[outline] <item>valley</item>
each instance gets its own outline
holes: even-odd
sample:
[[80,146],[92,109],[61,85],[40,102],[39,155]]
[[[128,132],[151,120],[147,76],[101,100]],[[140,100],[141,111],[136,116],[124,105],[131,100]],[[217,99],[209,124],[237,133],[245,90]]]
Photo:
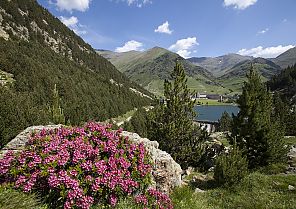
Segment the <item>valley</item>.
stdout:
[[202,93],[212,93],[224,95],[231,95],[240,94],[242,89],[241,88],[246,78],[246,74],[249,68],[252,66],[259,72],[263,80],[267,81],[274,75],[278,74],[286,66],[295,64],[296,54],[295,48],[291,49],[275,58],[271,59],[259,58],[248,56],[244,56],[237,54],[229,54],[217,57],[194,57],[187,59],[182,58],[177,54],[163,48],[155,47],[145,51],[114,52],[106,50],[97,50],[97,53],[109,60],[119,71],[123,72],[126,76],[152,93],[158,96],[163,95],[163,82],[165,79],[169,79],[169,72],[173,67],[175,61],[177,60],[184,65],[187,76],[189,89]]
[[0,0],[0,208],[7,209],[206,209],[261,209],[296,208],[296,74],[295,13],[296,1],[229,0],[215,1],[111,0]]

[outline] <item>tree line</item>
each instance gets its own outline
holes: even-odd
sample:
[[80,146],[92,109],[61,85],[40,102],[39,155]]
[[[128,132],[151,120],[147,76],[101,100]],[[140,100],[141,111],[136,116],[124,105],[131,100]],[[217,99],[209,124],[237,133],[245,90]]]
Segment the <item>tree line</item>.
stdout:
[[[237,116],[232,115],[232,117],[225,112],[220,120],[220,130],[229,131],[228,140],[231,145],[230,153],[224,153],[216,160],[215,171],[215,178],[219,183],[232,185],[237,182],[242,178],[250,171],[256,170],[279,163],[286,163],[286,159],[287,147],[284,146],[283,139],[285,131],[281,124],[281,119],[280,115],[277,111],[277,96],[272,94],[268,89],[266,83],[262,82],[259,74],[252,67],[247,74],[247,80],[244,84],[242,93],[237,102],[240,111]],[[171,75],[171,80],[165,80],[164,85],[164,92],[165,102],[158,103],[151,111],[139,110],[130,122],[125,124],[125,128],[135,131],[151,140],[155,140],[159,142],[160,148],[170,153],[173,157],[183,168],[187,168],[188,166],[201,167],[203,163],[205,151],[207,146],[204,142],[209,139],[207,133],[192,122],[195,115],[193,108],[195,104],[191,98],[192,92],[188,91],[186,75],[183,68],[178,61]]]

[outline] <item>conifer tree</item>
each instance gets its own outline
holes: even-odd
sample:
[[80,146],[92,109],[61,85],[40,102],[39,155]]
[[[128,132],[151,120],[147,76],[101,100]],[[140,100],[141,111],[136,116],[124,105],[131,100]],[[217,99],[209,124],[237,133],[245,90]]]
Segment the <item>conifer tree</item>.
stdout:
[[55,84],[54,88],[53,93],[52,107],[50,107],[50,110],[52,121],[55,124],[65,124],[65,118],[63,110],[61,107],[60,102],[61,99],[60,99],[56,84]]
[[219,122],[219,131],[230,131],[232,124],[232,119],[230,115],[225,111],[224,111],[221,117],[218,122]]
[[171,75],[171,81],[165,80],[164,85],[164,102],[157,106],[150,113],[148,121],[148,136],[151,140],[155,140],[159,142],[160,148],[168,152],[183,167],[189,166],[197,166],[199,159],[201,156],[203,148],[201,142],[208,137],[200,128],[193,124],[193,120],[196,115],[194,108],[195,102],[191,97],[194,92],[190,92],[187,86],[187,81],[184,69],[180,63],[177,62]]
[[261,166],[265,166],[271,163],[278,162],[282,162],[285,158],[286,151],[282,140],[283,136],[283,132],[276,120],[272,120],[272,96],[267,90],[266,86],[261,81],[259,74],[255,71],[252,68],[247,75],[248,81],[244,83],[242,95],[241,95],[238,100],[240,111],[237,116],[234,116],[234,119],[232,131],[232,139],[236,139],[238,146],[243,149],[247,157],[249,165],[249,168],[257,168]]

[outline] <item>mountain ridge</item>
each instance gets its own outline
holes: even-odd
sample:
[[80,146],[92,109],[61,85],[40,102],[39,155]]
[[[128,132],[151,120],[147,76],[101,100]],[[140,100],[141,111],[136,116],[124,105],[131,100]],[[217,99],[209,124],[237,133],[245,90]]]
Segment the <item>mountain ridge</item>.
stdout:
[[170,79],[170,73],[173,69],[175,65],[175,61],[178,60],[183,66],[188,77],[189,81],[189,88],[193,89],[197,89],[197,85],[204,90],[211,85],[212,88],[223,89],[216,81],[214,76],[210,72],[203,68],[195,65],[185,59],[179,55],[166,49],[157,46],[142,52],[135,52],[135,51],[119,53],[115,52],[98,51],[96,52],[100,54],[106,58],[117,67],[118,70],[125,73],[131,79],[141,85],[148,90],[159,95],[163,89],[163,80]]
[[275,58],[269,59],[272,61],[276,64],[280,66],[281,66],[282,69],[286,69],[287,67],[292,66],[296,64],[296,47],[295,47],[286,51]]
[[230,54],[223,55],[216,57],[204,57],[198,58],[200,57],[193,57],[186,60],[188,60],[194,64],[198,66],[199,66],[203,67],[209,71],[214,75],[218,77],[224,75],[222,74],[223,70],[231,68],[235,65],[242,61],[247,60],[252,60],[253,58],[249,56],[243,56],[238,54],[232,53],[228,53]]

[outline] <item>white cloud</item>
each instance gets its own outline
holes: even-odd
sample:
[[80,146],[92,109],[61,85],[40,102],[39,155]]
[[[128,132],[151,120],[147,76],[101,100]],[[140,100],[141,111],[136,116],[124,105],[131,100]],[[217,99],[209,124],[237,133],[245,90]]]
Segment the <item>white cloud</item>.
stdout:
[[134,50],[137,51],[143,51],[143,43],[133,40],[127,42],[123,45],[125,46],[119,47],[118,47],[114,50],[117,52],[125,52]]
[[91,0],[56,0],[56,6],[61,10],[66,10],[71,12],[72,10],[76,10],[84,12],[85,11],[88,9],[91,2]]
[[59,17],[62,22],[69,28],[75,32],[76,34],[81,35],[85,34],[88,32],[84,30],[84,26],[78,23],[79,22],[77,17],[74,16],[68,17],[61,16]]
[[247,49],[242,49],[238,51],[238,54],[245,56],[261,57],[266,58],[274,58],[286,51],[296,46],[292,45],[289,45],[285,46],[280,45],[278,46],[264,48],[261,46],[255,47],[257,48]]
[[76,26],[78,22],[78,21],[77,17],[72,16],[68,18],[67,17],[61,16],[60,19],[67,27]]
[[143,6],[147,4],[152,4],[152,0],[121,0],[128,3],[126,4],[130,5],[128,6],[135,5],[140,8]]
[[269,30],[269,28],[265,28],[267,29],[264,29],[260,31],[257,32],[257,34],[264,34],[268,32]]
[[258,1],[256,0],[224,0],[224,5],[227,6],[232,6],[236,9],[243,10],[252,5],[256,3]]
[[174,44],[169,47],[169,50],[175,51],[177,53],[181,56],[185,58],[188,58],[191,54],[192,53],[191,49],[195,48],[194,47],[199,45],[199,44],[196,37],[187,37],[189,38],[179,40]]
[[158,28],[153,31],[156,32],[161,33],[172,34],[173,31],[169,29],[169,24],[167,20],[166,22],[159,26],[158,27]]

